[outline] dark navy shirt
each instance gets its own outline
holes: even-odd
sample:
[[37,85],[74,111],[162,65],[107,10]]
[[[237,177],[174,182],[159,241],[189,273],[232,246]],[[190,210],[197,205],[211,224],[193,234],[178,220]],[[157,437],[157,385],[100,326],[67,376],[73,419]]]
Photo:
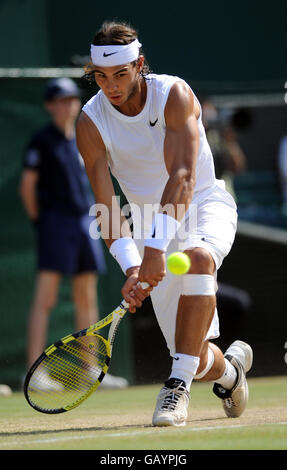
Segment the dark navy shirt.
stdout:
[[75,138],[70,140],[65,137],[63,133],[52,124],[49,124],[42,129],[31,139],[24,157],[24,167],[38,171],[39,173],[38,188],[37,186],[40,210],[51,209],[69,215],[80,215],[88,211],[94,201],[82,158],[77,148]]

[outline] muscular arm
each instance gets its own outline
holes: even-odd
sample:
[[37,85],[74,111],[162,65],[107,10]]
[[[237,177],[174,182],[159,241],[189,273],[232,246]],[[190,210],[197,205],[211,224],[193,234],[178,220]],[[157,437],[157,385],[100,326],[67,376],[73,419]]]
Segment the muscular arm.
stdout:
[[[199,143],[199,135],[197,122],[197,118],[199,114],[199,107],[194,98],[191,89],[183,82],[176,82],[171,89],[165,110],[166,129],[166,133],[164,145],[164,152],[166,167],[169,174],[169,178],[162,196],[161,205],[171,204],[176,212],[168,214],[180,220],[188,208],[192,198],[195,182],[195,172]],[[177,205],[182,205],[183,211],[177,211]]]
[[[197,122],[197,118],[199,114],[199,106],[195,101],[192,93],[188,86],[183,82],[176,82],[171,89],[167,102],[165,110],[166,132],[164,144],[164,152],[165,162],[169,177],[161,199],[161,203],[162,211],[175,218],[180,221],[187,210],[192,199],[195,184],[196,166],[199,144],[199,135]],[[161,281],[166,274],[165,265],[165,253],[157,249],[145,245],[143,261],[139,273],[139,280],[147,282],[150,284]]]
[[[132,236],[127,222],[124,216],[120,212],[119,206],[115,207],[116,199],[113,200],[113,195],[115,198],[115,193],[108,166],[105,146],[102,140],[101,136],[96,127],[86,114],[82,111],[77,123],[76,130],[77,146],[84,160],[86,169],[96,200],[97,205],[102,205],[103,211],[101,217],[104,227],[101,227],[102,235],[108,248],[110,247],[113,241],[120,236]],[[109,228],[106,234],[105,226]],[[113,234],[118,234],[118,237],[116,235],[113,239]]]

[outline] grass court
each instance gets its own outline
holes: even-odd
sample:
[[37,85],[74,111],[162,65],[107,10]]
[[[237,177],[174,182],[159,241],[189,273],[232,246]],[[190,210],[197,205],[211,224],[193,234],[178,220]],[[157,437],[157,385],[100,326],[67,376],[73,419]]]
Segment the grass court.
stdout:
[[0,397],[0,450],[178,450],[287,450],[287,381],[285,376],[264,378],[252,378],[248,380],[250,397],[247,409],[241,418],[230,419],[225,416],[220,400],[211,392],[211,384],[195,382],[192,386],[188,421],[186,426],[177,428],[169,427],[164,428],[152,427],[151,420],[157,395],[162,385],[133,386],[122,390],[99,390],[77,408],[68,412],[56,415],[50,415],[39,413],[30,407],[21,392],[15,392],[9,397]]

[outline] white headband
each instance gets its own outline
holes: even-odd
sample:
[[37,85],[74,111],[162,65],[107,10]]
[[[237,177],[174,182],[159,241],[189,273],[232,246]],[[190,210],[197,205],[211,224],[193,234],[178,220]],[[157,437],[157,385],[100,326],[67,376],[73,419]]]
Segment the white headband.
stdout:
[[102,67],[108,67],[120,65],[130,63],[139,58],[139,48],[142,46],[136,38],[134,41],[129,44],[125,45],[91,45],[91,56],[93,64]]

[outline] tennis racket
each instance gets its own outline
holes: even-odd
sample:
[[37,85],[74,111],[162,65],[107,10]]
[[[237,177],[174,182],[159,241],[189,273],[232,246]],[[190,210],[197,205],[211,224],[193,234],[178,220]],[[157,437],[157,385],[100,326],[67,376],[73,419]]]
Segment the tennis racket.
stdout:
[[[78,406],[98,388],[108,370],[110,364],[113,344],[117,330],[122,319],[128,310],[129,306],[126,301],[122,300],[121,304],[112,312],[103,319],[87,328],[76,333],[66,336],[46,349],[35,362],[27,373],[24,384],[24,395],[29,404],[37,411],[50,414],[66,412]],[[98,332],[109,324],[110,324],[107,340]],[[146,283],[140,283],[144,290],[150,286]]]

